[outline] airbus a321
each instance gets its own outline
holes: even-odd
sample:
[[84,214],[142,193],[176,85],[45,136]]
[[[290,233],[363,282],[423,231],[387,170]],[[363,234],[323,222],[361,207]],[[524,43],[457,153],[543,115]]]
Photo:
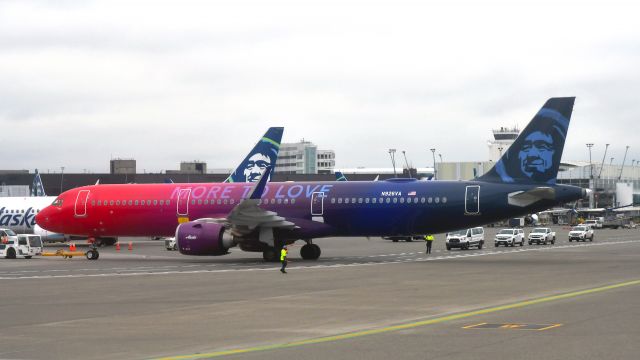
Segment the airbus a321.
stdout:
[[555,183],[575,98],[550,98],[489,173],[470,181],[418,181],[414,179],[394,179],[383,181],[333,182],[267,182],[270,166],[257,184],[138,184],[87,186],[67,191],[59,196],[52,205],[41,211],[35,219],[43,228],[56,232],[97,236],[175,236],[181,253],[188,255],[224,255],[234,246],[246,251],[262,252],[266,260],[276,260],[276,251],[280,246],[302,240],[307,243],[301,248],[301,258],[316,259],[320,256],[320,249],[313,239],[334,236],[349,237],[438,233],[476,226],[537,212],[587,196],[587,189]]

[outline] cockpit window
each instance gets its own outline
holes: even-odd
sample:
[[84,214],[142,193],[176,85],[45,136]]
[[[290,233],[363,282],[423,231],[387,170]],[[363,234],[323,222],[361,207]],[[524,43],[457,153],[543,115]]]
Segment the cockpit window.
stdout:
[[61,207],[63,202],[63,200],[59,198],[58,198],[53,201],[52,206],[59,207]]

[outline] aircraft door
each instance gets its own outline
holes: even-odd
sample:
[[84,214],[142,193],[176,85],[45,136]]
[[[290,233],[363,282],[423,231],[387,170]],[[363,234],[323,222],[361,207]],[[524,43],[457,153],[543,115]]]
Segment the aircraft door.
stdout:
[[188,189],[181,189],[179,193],[177,204],[177,215],[180,216],[188,216],[189,201],[190,199],[191,190],[190,188]]
[[311,203],[311,215],[316,216],[322,216],[323,214],[323,204],[324,196],[325,198],[324,192],[314,192],[313,194],[312,192]]
[[475,185],[473,186],[467,186],[465,193],[465,215],[475,215],[479,214],[479,202],[480,186]]
[[75,204],[75,216],[78,217],[83,217],[87,216],[87,204],[88,198],[90,191],[88,190],[80,190],[78,193]]

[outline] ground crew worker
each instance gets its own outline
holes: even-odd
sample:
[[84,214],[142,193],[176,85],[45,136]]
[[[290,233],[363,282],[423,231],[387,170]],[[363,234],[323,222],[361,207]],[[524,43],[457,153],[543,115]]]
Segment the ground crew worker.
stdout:
[[282,265],[280,271],[283,273],[287,273],[285,269],[287,265],[287,257],[288,253],[287,246],[283,246],[283,247],[281,250],[280,256],[280,260]]
[[426,254],[430,254],[431,252],[432,244],[435,239],[433,235],[429,234],[430,235],[425,235],[424,238],[426,242]]

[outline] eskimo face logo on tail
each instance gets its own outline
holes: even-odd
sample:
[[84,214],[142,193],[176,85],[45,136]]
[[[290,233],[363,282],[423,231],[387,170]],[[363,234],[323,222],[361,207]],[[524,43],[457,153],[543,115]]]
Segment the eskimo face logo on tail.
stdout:
[[273,165],[271,157],[267,154],[257,153],[252,155],[245,164],[245,168],[243,174],[245,177],[245,182],[256,182],[260,180],[261,175],[265,172],[267,168]]
[[503,182],[514,182],[514,179],[529,179],[535,182],[550,183],[555,183],[556,177],[569,124],[569,119],[559,112],[552,109],[544,108],[539,111],[534,120],[523,132],[515,143],[510,147],[505,155],[496,165],[496,170]]
[[235,170],[224,182],[257,182],[268,168],[275,166],[280,146],[280,142],[284,128],[272,127],[265,134],[255,146],[249,154]]

